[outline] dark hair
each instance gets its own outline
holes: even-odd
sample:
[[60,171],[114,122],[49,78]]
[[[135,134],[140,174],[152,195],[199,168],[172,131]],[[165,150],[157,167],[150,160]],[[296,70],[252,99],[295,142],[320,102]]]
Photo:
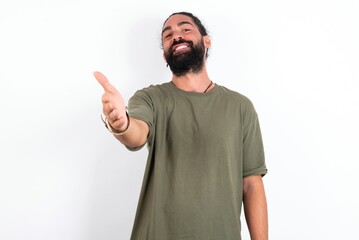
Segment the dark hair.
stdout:
[[174,12],[176,13],[172,13],[165,21],[163,25],[167,22],[168,19],[174,15],[184,15],[190,17],[197,27],[202,36],[206,36],[208,35],[207,32],[206,28],[205,28],[199,18],[195,16],[191,13],[187,12]]

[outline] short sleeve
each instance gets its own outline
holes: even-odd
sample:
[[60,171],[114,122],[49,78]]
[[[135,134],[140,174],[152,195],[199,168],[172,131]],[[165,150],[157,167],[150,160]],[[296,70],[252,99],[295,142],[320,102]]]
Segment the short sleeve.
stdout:
[[266,168],[264,151],[262,138],[260,126],[257,114],[253,105],[249,100],[243,109],[244,110],[243,115],[243,175],[244,177],[252,175],[260,175],[264,176],[267,172],[267,168]]
[[[147,123],[149,127],[149,133],[147,143],[151,137],[151,136],[153,132],[154,122],[154,115],[153,100],[150,94],[144,89],[140,90],[138,90],[130,99],[128,105],[128,112],[130,117],[138,119],[143,121]],[[129,150],[134,151],[141,149],[144,146],[140,146],[135,148],[131,148],[127,146],[126,146]]]

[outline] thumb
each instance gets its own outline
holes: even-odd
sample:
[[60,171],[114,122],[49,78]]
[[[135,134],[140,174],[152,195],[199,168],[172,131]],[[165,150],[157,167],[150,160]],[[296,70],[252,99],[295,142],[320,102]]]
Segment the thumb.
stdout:
[[106,92],[111,92],[113,89],[114,88],[105,75],[98,71],[95,71],[93,74],[94,76],[103,88],[105,91]]

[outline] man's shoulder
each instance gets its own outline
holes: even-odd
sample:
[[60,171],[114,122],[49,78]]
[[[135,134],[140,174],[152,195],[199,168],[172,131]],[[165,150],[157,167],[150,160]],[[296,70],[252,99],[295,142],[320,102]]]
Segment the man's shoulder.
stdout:
[[242,93],[224,86],[218,85],[220,91],[222,95],[222,97],[224,96],[232,100],[240,102],[246,104],[252,104],[252,103],[249,97],[248,97]]
[[168,82],[164,82],[166,83],[156,84],[152,84],[148,86],[138,90],[137,91],[136,93],[141,92],[145,92],[150,94],[151,93],[157,93],[161,91],[165,91],[164,92],[168,91],[169,87],[168,85],[171,84]]
[[131,98],[132,100],[135,99],[141,99],[147,101],[155,102],[159,101],[161,102],[169,95],[169,83],[162,83],[160,84],[156,84],[150,85],[141,89],[137,90]]

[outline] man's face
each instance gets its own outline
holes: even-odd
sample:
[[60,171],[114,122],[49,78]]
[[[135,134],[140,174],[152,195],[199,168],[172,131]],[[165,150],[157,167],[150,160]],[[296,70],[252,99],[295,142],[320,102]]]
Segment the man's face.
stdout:
[[196,26],[193,22],[191,18],[184,15],[174,15],[168,19],[163,28],[162,35],[162,41],[164,52],[164,56],[172,72],[177,76],[181,76],[185,74],[190,71],[195,72],[199,72],[202,68],[204,63],[204,59],[206,47],[205,46],[204,39],[201,35]]

